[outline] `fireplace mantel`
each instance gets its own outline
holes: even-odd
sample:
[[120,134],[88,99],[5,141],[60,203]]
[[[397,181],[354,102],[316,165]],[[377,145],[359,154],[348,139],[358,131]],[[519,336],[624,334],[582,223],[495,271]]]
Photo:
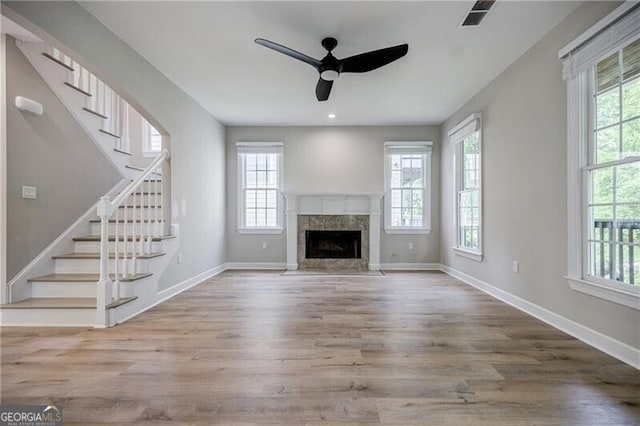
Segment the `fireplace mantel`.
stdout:
[[382,193],[350,193],[346,194],[334,193],[302,193],[288,192],[283,194],[286,200],[287,230],[287,262],[286,266],[289,271],[298,269],[297,257],[298,247],[297,215],[369,215],[369,270],[380,270],[380,222]]

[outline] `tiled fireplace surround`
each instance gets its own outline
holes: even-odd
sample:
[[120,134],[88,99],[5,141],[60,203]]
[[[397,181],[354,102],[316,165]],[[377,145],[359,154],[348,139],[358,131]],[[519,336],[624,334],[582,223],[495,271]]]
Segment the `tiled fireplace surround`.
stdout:
[[[286,250],[287,262],[286,266],[288,270],[305,269],[337,269],[380,270],[380,230],[381,202],[382,194],[376,193],[344,194],[307,194],[285,193],[287,219],[287,231]],[[305,259],[305,234],[306,230],[361,230],[362,259]]]

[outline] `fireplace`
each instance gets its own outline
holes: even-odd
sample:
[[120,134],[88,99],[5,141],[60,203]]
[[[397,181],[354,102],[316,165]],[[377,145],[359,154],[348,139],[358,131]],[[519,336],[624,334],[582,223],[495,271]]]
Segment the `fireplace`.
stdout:
[[310,259],[361,259],[361,231],[347,231],[307,230],[305,234],[305,258]]
[[[287,218],[286,223],[286,269],[291,270],[303,269],[314,270],[336,270],[340,269],[359,270],[380,270],[380,221],[382,193],[367,193],[333,194],[329,193],[303,194],[290,192],[285,194]],[[336,243],[336,234],[329,235],[334,242],[315,243],[307,241],[308,231],[344,232]],[[318,237],[325,238],[328,234],[319,234],[311,238]]]

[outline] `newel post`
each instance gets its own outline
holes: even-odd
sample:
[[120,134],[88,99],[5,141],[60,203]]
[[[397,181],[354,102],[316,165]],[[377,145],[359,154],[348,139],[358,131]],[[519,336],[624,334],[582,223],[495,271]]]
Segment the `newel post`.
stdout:
[[112,302],[112,284],[109,275],[109,248],[108,221],[111,214],[111,204],[108,196],[103,196],[98,203],[97,212],[101,220],[100,259],[100,275],[97,284],[97,294],[96,323],[96,327],[103,328],[108,326],[108,318],[106,306]]

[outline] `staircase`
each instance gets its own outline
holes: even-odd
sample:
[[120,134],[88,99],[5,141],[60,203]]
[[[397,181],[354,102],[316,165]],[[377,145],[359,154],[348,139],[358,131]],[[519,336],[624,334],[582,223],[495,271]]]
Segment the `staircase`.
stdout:
[[[83,67],[56,49],[42,44],[23,43],[20,48],[67,108],[123,176],[123,181],[113,192],[113,200],[106,194],[92,208],[97,215],[85,215],[9,283],[8,303],[0,305],[2,325],[81,326],[108,327],[124,321],[158,302],[157,287],[160,273],[168,266],[168,259],[177,247],[165,217],[164,205],[170,205],[170,199],[167,195],[170,151],[164,150],[144,168],[128,163],[131,157],[128,118],[134,110],[112,90]],[[29,275],[34,271],[47,272]]]

